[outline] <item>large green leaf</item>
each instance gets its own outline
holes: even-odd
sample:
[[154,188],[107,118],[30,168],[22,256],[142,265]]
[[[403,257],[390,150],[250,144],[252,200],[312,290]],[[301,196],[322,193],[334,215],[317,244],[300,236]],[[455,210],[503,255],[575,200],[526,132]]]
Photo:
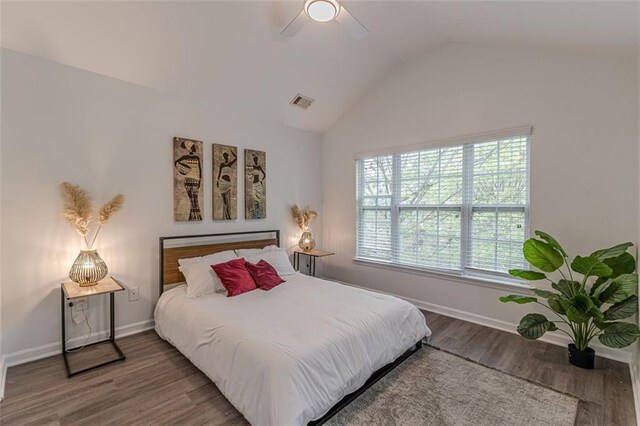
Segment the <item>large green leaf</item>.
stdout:
[[552,292],[544,290],[533,288],[532,291],[538,296],[543,298],[548,299],[559,296],[559,294]]
[[634,257],[630,253],[626,252],[621,255],[617,257],[608,258],[603,260],[603,264],[604,263],[611,268],[613,272],[610,276],[614,278],[622,274],[626,274],[635,272],[636,268],[636,261]]
[[581,287],[580,283],[576,281],[571,281],[562,279],[557,282],[559,283],[552,283],[552,287],[556,290],[561,292],[565,297],[570,298],[572,297],[580,291]]
[[553,272],[563,265],[564,260],[562,255],[548,243],[531,238],[526,241],[523,246],[523,253],[525,258],[530,264],[543,271],[548,272]]
[[605,321],[604,315],[600,310],[598,305],[594,304],[594,306],[588,311],[588,315],[592,318],[593,318],[596,323],[600,323]]
[[537,300],[536,298],[531,296],[515,295],[510,295],[506,296],[503,296],[498,299],[503,303],[514,302],[518,304],[524,304],[536,302]]
[[604,320],[617,320],[627,318],[631,316],[637,312],[638,308],[638,297],[634,295],[622,301],[611,306],[608,310],[604,312]]
[[609,248],[596,251],[591,254],[591,257],[595,257],[599,260],[601,260],[613,257],[617,257],[621,255],[626,252],[629,247],[633,246],[633,243],[627,242],[628,243],[623,243]]
[[554,323],[548,320],[544,315],[536,313],[531,313],[522,318],[517,328],[517,332],[524,337],[528,339],[538,339],[548,331],[555,331],[557,328]]
[[604,333],[598,336],[600,342],[609,347],[616,348],[622,348],[631,345],[640,335],[640,330],[637,325],[625,322],[614,322],[605,324],[604,329]]
[[561,297],[554,297],[556,298],[552,298],[548,299],[548,305],[551,310],[560,315],[566,316],[566,312]]
[[567,300],[562,300],[561,302],[566,314],[567,318],[572,322],[581,324],[587,322],[591,316],[590,311],[594,306],[593,301],[587,296],[583,294],[578,294]]
[[576,256],[576,257],[571,264],[571,269],[587,277],[594,276],[601,277],[605,277],[609,276],[613,272],[611,268],[596,258],[591,256],[587,257]]
[[603,290],[598,298],[601,302],[615,304],[623,301],[630,296],[636,294],[638,285],[638,276],[635,274],[623,274],[611,280],[611,282],[607,288]]
[[567,257],[567,253],[565,251],[557,241],[553,237],[546,233],[541,231],[536,231],[533,233],[546,242],[552,247],[558,251],[565,257]]
[[516,269],[512,269],[508,271],[510,275],[527,280],[531,281],[545,279],[546,275],[540,272],[533,271],[529,270]]
[[602,292],[606,290],[611,284],[612,283],[612,279],[607,279],[604,281],[597,280],[591,288],[590,293],[591,297],[599,298]]

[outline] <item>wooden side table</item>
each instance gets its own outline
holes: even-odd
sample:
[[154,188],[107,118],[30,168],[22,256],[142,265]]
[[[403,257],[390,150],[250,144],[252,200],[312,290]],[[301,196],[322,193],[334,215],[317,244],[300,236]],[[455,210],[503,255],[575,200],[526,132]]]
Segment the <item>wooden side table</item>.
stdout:
[[316,267],[316,259],[320,257],[325,257],[330,256],[336,253],[315,249],[310,251],[304,251],[298,247],[293,250],[294,254],[293,261],[294,259],[294,270],[299,271],[300,255],[306,255],[310,260],[310,275],[315,277]]
[[[114,294],[125,289],[111,277],[107,277],[93,286],[87,287],[82,287],[73,282],[66,282],[61,284],[61,309],[62,353],[68,378],[69,377],[107,365],[119,361],[124,361],[126,357],[115,341],[115,317]],[[67,303],[71,304],[74,299],[94,296],[103,294],[109,294],[110,328],[109,338],[105,339],[86,345],[87,346],[95,345],[103,343],[110,343],[118,354],[117,358],[106,361],[99,364],[76,371],[71,371],[67,357],[65,309]]]

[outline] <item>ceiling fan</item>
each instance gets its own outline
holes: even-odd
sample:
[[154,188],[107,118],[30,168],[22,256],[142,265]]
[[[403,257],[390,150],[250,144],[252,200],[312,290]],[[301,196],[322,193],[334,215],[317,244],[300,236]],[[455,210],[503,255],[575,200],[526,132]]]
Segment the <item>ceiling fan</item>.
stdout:
[[365,38],[368,32],[365,26],[361,23],[352,15],[345,8],[338,0],[305,0],[303,9],[284,29],[281,33],[282,36],[291,37],[295,35],[302,27],[305,24],[311,20],[318,22],[328,22],[334,20],[348,30],[354,38],[359,39]]

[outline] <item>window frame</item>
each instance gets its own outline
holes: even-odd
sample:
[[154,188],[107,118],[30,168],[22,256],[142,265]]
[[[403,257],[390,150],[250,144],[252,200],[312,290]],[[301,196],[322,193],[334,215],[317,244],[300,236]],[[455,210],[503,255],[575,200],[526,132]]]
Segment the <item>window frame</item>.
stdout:
[[[471,245],[472,241],[471,230],[473,213],[477,211],[503,212],[514,211],[524,213],[524,242],[530,237],[531,182],[531,148],[533,127],[529,126],[447,140],[439,144],[429,143],[375,153],[356,154],[356,180],[359,184],[356,188],[356,240],[354,261],[375,266],[376,264],[386,268],[405,270],[409,272],[441,275],[466,278],[477,281],[501,285],[507,285],[528,288],[524,281],[513,277],[506,272],[502,272],[475,268],[470,263]],[[400,250],[398,242],[400,234],[399,216],[403,209],[417,211],[424,209],[436,211],[445,209],[459,211],[461,215],[460,230],[460,269],[427,266],[399,261]],[[462,170],[462,187],[461,204],[411,205],[402,205],[399,200],[401,182],[400,161],[402,154],[434,149],[451,148],[463,147]],[[481,143],[520,138],[526,138],[526,175],[525,204],[473,204],[474,154],[474,146]],[[361,229],[363,212],[368,210],[381,211],[390,211],[391,244],[390,249],[391,253],[388,260],[361,254]],[[363,199],[380,197],[358,196],[364,193],[364,164],[367,159],[379,158],[383,156],[392,156],[392,186],[390,206],[380,207],[376,201],[376,206],[364,206]],[[529,268],[528,264],[524,258],[522,268]],[[490,241],[497,244],[501,241],[497,238]],[[492,174],[499,175],[499,171]]]

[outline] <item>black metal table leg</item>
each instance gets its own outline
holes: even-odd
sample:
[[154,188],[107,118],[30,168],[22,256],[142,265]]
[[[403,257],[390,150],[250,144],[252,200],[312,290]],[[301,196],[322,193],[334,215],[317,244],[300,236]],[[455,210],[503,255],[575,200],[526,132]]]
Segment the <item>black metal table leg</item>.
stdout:
[[117,353],[118,357],[93,366],[76,371],[71,371],[67,357],[66,338],[65,305],[66,301],[65,299],[64,290],[61,289],[62,295],[61,295],[62,345],[62,353],[68,378],[115,362],[124,361],[126,357],[115,341],[115,296],[113,292],[109,294],[109,301],[110,323],[109,338],[105,339],[85,345],[85,347],[91,346],[103,343],[110,343]]
[[66,322],[65,313],[65,304],[66,300],[65,299],[64,291],[61,287],[61,314],[62,348],[62,353],[66,372],[68,377],[70,377],[71,373],[67,357],[66,346],[66,333],[65,320]]
[[109,340],[113,342],[115,339],[115,318],[114,297],[114,293],[110,293],[110,335]]
[[315,277],[316,275],[316,257],[314,256],[310,256],[311,258],[312,276]]

